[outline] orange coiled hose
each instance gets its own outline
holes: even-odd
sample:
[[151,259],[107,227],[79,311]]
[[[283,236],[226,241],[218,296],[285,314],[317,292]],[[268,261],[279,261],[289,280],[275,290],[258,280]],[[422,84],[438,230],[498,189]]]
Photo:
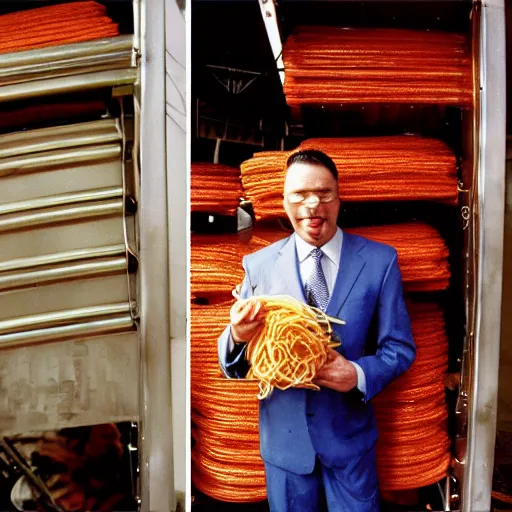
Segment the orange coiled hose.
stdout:
[[37,8],[7,14],[0,16],[0,53],[6,53],[86,41],[106,37],[113,37],[119,35],[118,25],[108,17],[106,7],[95,1],[81,1]]
[[472,68],[468,39],[462,34],[429,31],[390,29],[351,29],[323,26],[319,27],[298,27],[286,41],[283,48],[285,75],[284,91],[288,105],[343,103],[406,103],[470,106],[473,100]]
[[231,215],[235,214],[242,195],[242,189],[239,169],[221,164],[203,163],[193,163],[191,166],[191,210],[210,213],[216,213],[222,215]]
[[[451,274],[448,262],[449,252],[445,242],[436,229],[429,225],[419,222],[411,222],[392,225],[363,227],[343,229],[349,233],[359,235],[372,240],[392,246],[397,250],[399,264],[405,290],[409,292],[414,291],[436,291],[443,290],[448,287]],[[255,237],[268,245],[285,237],[286,233],[277,229],[255,228]]]
[[377,463],[380,488],[387,491],[413,489],[435,483],[445,476],[451,460],[450,449],[450,441],[447,430],[448,411],[445,396],[444,378],[448,367],[448,341],[445,330],[443,312],[437,304],[408,302],[407,307],[411,317],[413,334],[417,349],[416,359],[410,369],[395,380],[373,400],[379,434],[377,445]]
[[[331,157],[336,164],[339,174],[339,193],[342,200],[347,202],[432,200],[450,204],[457,204],[457,166],[455,154],[447,145],[436,139],[405,135],[401,136],[348,138],[310,139],[303,142],[296,149],[316,149],[322,151]],[[257,220],[285,216],[282,200],[286,160],[292,152],[273,152],[257,152],[253,157],[241,164],[241,175],[245,198],[252,202]]]

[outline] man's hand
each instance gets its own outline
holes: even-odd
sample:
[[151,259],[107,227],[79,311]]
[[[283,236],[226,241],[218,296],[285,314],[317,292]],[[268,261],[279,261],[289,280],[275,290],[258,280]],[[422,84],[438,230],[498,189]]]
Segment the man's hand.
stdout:
[[318,385],[332,389],[341,392],[347,392],[353,389],[357,384],[357,372],[354,366],[338,352],[331,348],[328,348],[328,357],[326,363],[319,369],[313,382]]
[[260,302],[254,299],[238,299],[233,305],[230,310],[231,328],[231,334],[233,341],[238,343],[250,341],[256,333],[262,322],[258,315],[261,306]]

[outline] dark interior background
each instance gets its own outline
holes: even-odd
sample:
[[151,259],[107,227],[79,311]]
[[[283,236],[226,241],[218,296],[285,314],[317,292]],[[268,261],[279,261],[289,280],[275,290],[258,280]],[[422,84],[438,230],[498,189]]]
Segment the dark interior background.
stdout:
[[[452,147],[461,162],[465,158],[462,140],[463,117],[469,115],[457,108],[438,105],[391,104],[312,107],[291,110],[286,105],[273,56],[267,38],[259,6],[256,1],[228,1],[192,0],[192,161],[213,161],[216,146],[220,163],[237,166],[257,151],[296,147],[304,138],[317,137],[365,136],[411,133],[439,138]],[[469,33],[471,2],[459,0],[444,2],[404,1],[392,2],[375,0],[367,2],[340,1],[280,0],[277,5],[283,40],[299,24],[423,29]],[[342,227],[392,223],[413,220],[422,220],[436,227],[449,245],[453,278],[449,289],[444,293],[416,295],[417,300],[436,300],[444,307],[450,343],[450,371],[459,371],[465,321],[462,285],[462,234],[459,208],[420,202],[396,203],[344,203],[338,222]],[[192,230],[215,232],[236,231],[236,223],[229,219],[216,218],[214,222],[206,222],[203,215],[192,214]],[[194,507],[197,511],[208,510],[267,510],[264,505],[230,505],[217,503],[195,491]],[[421,493],[423,503],[429,502],[441,510],[442,505],[436,502],[436,489],[426,488]],[[457,394],[449,392],[447,397],[453,408]],[[389,504],[389,511],[398,512],[399,507]],[[238,80],[238,93],[234,94],[234,84]],[[217,138],[224,139],[218,148]]]

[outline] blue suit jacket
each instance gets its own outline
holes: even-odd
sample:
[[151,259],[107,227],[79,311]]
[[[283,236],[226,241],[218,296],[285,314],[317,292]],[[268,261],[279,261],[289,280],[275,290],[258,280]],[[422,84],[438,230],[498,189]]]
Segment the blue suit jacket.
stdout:
[[[372,407],[368,402],[392,380],[405,371],[413,363],[415,352],[409,318],[404,302],[401,277],[394,248],[344,232],[339,271],[326,313],[345,321],[346,325],[333,327],[342,340],[342,346],[337,349],[344,357],[359,364],[366,375],[366,392],[363,398],[359,392],[342,393],[326,388],[317,391],[294,388],[284,391],[275,389],[268,398],[260,402],[260,448],[263,461],[298,474],[310,474],[314,468],[316,456],[328,467],[340,467],[346,464],[348,459],[361,455],[373,446],[377,438],[377,430]],[[293,235],[243,258],[245,277],[240,296],[287,294],[307,303],[300,276]],[[243,378],[248,370],[244,345],[236,345],[234,351],[229,352],[228,345],[230,332],[229,325],[218,340],[219,361],[224,374],[231,378]]]

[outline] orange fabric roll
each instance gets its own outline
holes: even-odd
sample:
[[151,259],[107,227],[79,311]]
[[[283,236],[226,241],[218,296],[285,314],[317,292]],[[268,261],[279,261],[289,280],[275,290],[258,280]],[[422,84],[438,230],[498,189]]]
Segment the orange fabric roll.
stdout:
[[192,163],[191,168],[191,210],[210,213],[216,213],[222,215],[234,215],[236,211],[242,196],[242,189],[239,169],[220,164],[202,163]]
[[377,462],[380,487],[384,490],[400,490],[417,488],[435,483],[445,476],[451,460],[450,449],[450,441],[447,430],[448,411],[445,396],[444,378],[448,367],[448,341],[445,331],[443,312],[437,304],[408,302],[407,306],[411,318],[413,335],[417,348],[416,359],[410,369],[395,380],[373,400],[379,434],[377,445]]
[[[404,135],[400,136],[378,137],[309,139],[301,143],[297,149],[312,149],[321,150],[332,158],[337,167],[339,175],[339,193],[342,200],[347,202],[432,200],[443,203],[456,204],[458,195],[456,157],[453,151],[441,141],[430,138]],[[286,161],[291,152],[260,152],[241,164],[241,175],[245,198],[252,202],[257,220],[268,218],[285,216],[282,200]]]
[[403,280],[404,288],[407,292],[418,291],[437,291],[446,289],[449,285],[450,275],[448,260],[449,252],[445,242],[435,228],[420,222],[412,222],[394,225],[363,227],[347,229],[345,231],[379,242],[392,246],[397,250],[399,263]]
[[106,7],[99,3],[92,1],[81,1],[43,7],[11,13],[0,16],[0,53],[14,52],[92,40],[105,37],[113,37],[119,35],[118,25],[108,17]]
[[196,297],[208,297],[212,295],[225,295],[226,299],[231,297],[231,293],[236,286],[243,281],[244,275],[242,264],[242,259],[244,255],[251,253],[263,247],[262,242],[252,238],[248,243],[242,243],[237,235],[222,235],[214,236],[193,234],[191,238],[191,294]]
[[190,348],[190,368],[192,380],[204,378],[206,375],[214,377],[221,377],[221,371],[219,366],[216,348],[217,340],[224,328],[230,322],[229,311],[233,301],[229,301],[214,305],[198,305],[192,304],[191,308],[190,331],[190,337],[191,341]]
[[[229,502],[255,502],[266,499],[265,474],[259,451],[258,403],[256,397],[258,386],[256,382],[208,377],[192,379],[191,395],[193,448],[192,453],[192,483],[203,493],[216,499]],[[210,346],[216,354],[216,343]]]
[[428,31],[393,29],[350,29],[335,27],[308,27],[297,28],[287,39],[283,48],[285,75],[284,91],[288,105],[343,103],[405,103],[454,105],[468,107],[473,101],[472,67],[468,39],[462,34]]
[[[372,240],[392,246],[397,250],[399,264],[405,290],[409,292],[414,291],[436,291],[443,290],[448,287],[451,274],[448,262],[449,251],[444,241],[435,228],[420,222],[411,222],[392,225],[374,226],[343,229],[349,233],[359,235]],[[289,234],[278,230],[256,228],[254,238],[260,241],[265,241],[267,245],[283,238]]]

